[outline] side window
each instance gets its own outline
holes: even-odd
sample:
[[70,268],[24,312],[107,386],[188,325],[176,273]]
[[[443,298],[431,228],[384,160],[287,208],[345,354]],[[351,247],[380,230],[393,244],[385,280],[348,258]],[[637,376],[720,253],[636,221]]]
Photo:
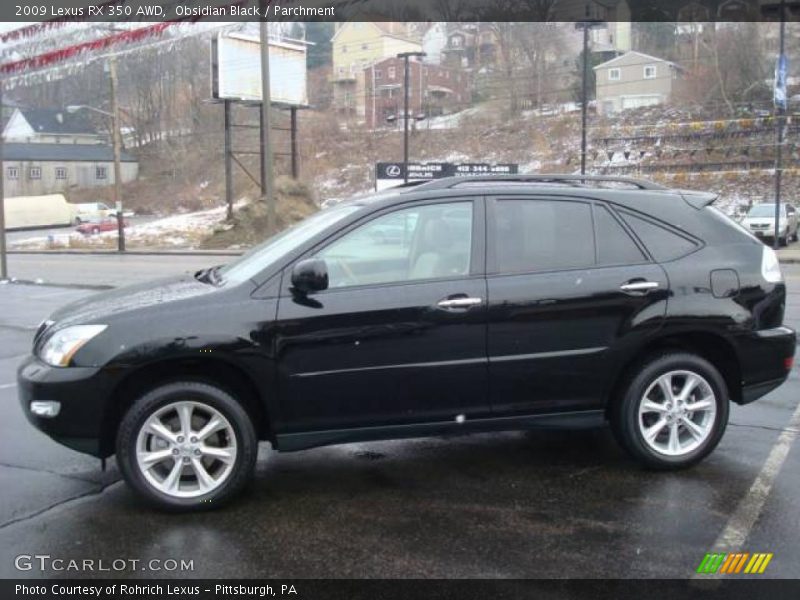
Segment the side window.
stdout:
[[329,273],[329,287],[334,288],[464,276],[469,273],[472,242],[472,202],[455,202],[420,206],[400,210],[380,216],[346,234],[323,249],[316,256],[325,259]]
[[496,267],[500,273],[516,273],[591,267],[594,265],[594,231],[590,204],[583,202],[509,199],[497,201],[495,205],[495,229],[493,233]]
[[598,266],[636,264],[647,260],[644,254],[625,230],[606,207],[599,205],[595,205],[595,225],[597,245],[597,262]]
[[647,248],[656,261],[663,262],[675,259],[692,252],[697,246],[693,241],[656,224],[627,212],[619,211],[622,217]]

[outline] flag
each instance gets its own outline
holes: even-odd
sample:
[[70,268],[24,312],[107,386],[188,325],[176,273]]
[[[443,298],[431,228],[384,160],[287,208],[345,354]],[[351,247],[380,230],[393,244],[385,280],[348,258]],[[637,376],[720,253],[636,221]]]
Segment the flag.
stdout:
[[774,106],[785,111],[787,108],[787,83],[788,61],[785,54],[781,54],[777,60],[775,70],[774,93]]

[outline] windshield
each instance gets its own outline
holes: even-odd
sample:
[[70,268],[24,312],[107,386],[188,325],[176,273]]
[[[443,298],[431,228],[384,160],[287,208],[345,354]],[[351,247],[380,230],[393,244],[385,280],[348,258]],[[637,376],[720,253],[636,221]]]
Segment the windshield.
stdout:
[[[747,215],[749,217],[757,217],[761,218],[768,217],[774,217],[775,213],[775,204],[759,204],[753,206],[749,211]],[[783,214],[783,206],[781,206],[781,214]]]
[[238,259],[226,265],[219,270],[218,275],[223,282],[240,283],[253,277],[287,253],[337,222],[361,208],[361,205],[347,204],[336,206],[320,211],[271,237],[261,244],[254,247]]

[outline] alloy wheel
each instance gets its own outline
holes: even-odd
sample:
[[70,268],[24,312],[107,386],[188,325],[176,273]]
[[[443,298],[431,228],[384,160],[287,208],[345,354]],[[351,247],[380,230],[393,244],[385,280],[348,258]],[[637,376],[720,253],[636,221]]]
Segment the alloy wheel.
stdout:
[[712,387],[705,378],[695,372],[686,370],[674,370],[661,375],[648,386],[640,401],[637,420],[640,433],[646,444],[654,451],[664,455],[676,457],[691,453],[708,439],[714,428],[717,406],[716,397]]
[[138,432],[136,444],[136,464],[143,476],[152,487],[164,494],[178,498],[189,498],[204,495],[220,487],[230,475],[236,462],[237,450],[236,437],[232,425],[222,413],[207,404],[195,401],[180,401],[161,407],[148,417]]

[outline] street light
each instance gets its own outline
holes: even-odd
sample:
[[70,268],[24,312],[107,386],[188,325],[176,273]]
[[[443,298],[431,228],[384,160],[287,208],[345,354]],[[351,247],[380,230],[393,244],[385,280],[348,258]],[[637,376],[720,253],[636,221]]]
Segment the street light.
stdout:
[[589,12],[589,8],[587,4],[586,9],[586,19],[575,24],[576,29],[583,29],[583,35],[582,95],[582,105],[581,116],[582,120],[581,135],[581,174],[586,175],[587,141],[588,90],[589,58],[589,30],[595,28],[602,28],[606,26],[604,22],[588,18]]
[[409,76],[409,59],[412,57],[422,57],[426,56],[426,52],[416,51],[399,53],[395,56],[404,60],[404,154],[404,183],[408,184],[409,168],[409,87],[410,83]]
[[[81,110],[91,111],[105,116],[109,118],[111,122],[114,160],[114,196],[118,234],[118,252],[125,252],[125,242],[121,187],[121,145],[118,114],[117,112],[111,112],[87,105],[71,105],[66,107],[66,111],[71,114],[76,113]],[[115,89],[116,84],[112,84]]]

